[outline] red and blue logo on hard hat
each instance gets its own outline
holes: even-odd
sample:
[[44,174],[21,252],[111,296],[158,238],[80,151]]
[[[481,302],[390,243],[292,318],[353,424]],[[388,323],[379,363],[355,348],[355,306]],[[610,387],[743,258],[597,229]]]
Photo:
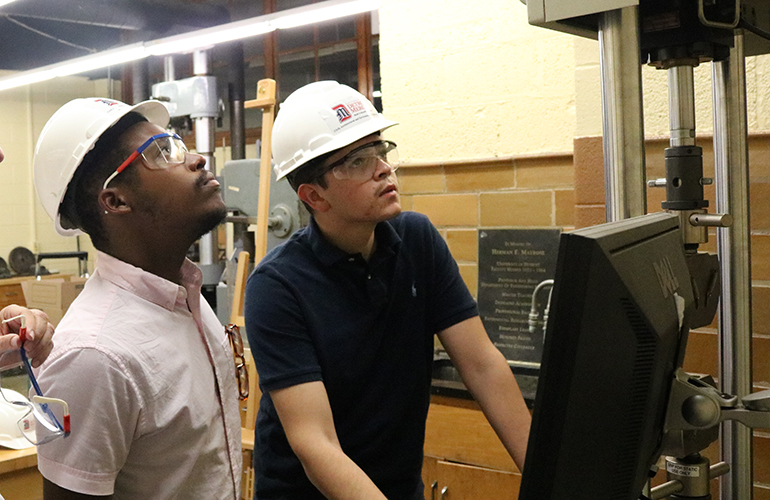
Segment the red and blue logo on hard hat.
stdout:
[[342,123],[352,117],[352,115],[345,105],[341,104],[331,108],[335,110],[337,117],[339,122]]
[[95,102],[98,102],[112,106],[116,105],[120,102],[116,101],[107,99],[99,98],[101,99],[96,99]]

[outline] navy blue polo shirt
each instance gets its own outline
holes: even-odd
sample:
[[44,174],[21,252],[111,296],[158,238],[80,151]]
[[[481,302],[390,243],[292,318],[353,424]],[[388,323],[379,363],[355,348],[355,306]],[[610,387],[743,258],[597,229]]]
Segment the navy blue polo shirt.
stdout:
[[477,306],[461,278],[457,266],[441,236],[424,215],[406,212],[376,226],[376,250],[367,263],[360,254],[350,255],[326,241],[315,222],[294,234],[289,241],[269,253],[248,280],[245,299],[246,327],[263,394],[260,404],[255,435],[255,486],[257,499],[324,499],[312,485],[288,443],[268,392],[312,381],[324,381],[341,447],[369,476],[389,499],[408,500],[422,498],[421,474],[426,416],[429,406],[434,334],[478,314]]

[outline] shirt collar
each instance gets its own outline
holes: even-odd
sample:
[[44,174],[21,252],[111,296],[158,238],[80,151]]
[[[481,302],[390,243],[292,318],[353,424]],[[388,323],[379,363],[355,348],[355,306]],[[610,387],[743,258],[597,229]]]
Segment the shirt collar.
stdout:
[[182,282],[181,286],[118,259],[98,250],[97,255],[97,263],[95,273],[99,274],[102,278],[148,301],[170,310],[174,309],[178,299],[184,300],[190,297],[198,297],[200,293],[202,280],[202,274],[199,268],[188,259],[185,259],[180,272]]
[[[334,264],[339,261],[348,259],[350,255],[331,243],[325,238],[313,217],[311,217],[307,232],[308,241],[313,252],[316,256],[324,265],[329,266]],[[377,248],[374,255],[387,250],[388,254],[394,253],[390,248],[398,245],[401,241],[400,237],[392,226],[388,221],[384,221],[377,224],[375,228],[375,236],[377,243]]]

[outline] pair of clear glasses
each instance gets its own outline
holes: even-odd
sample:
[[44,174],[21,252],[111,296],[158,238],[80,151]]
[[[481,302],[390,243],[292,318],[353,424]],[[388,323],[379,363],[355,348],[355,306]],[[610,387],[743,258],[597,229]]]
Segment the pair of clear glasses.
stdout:
[[[21,410],[17,425],[23,437],[33,445],[42,445],[61,437],[67,437],[70,433],[70,417],[68,405],[64,400],[44,396],[34,375],[26,353],[23,347],[0,354],[0,394],[4,402],[16,409]],[[3,375],[7,378],[11,372],[22,366],[31,386],[29,390],[31,400],[21,397],[14,391],[6,390],[2,383]],[[18,316],[3,321],[3,323],[18,320],[21,324],[19,335],[23,341],[26,333],[25,316]]]
[[152,170],[168,169],[181,164],[185,162],[188,151],[183,140],[179,135],[170,133],[161,133],[151,137],[127,158],[106,180],[103,185],[103,189],[106,189],[108,185],[113,179],[130,165],[140,156],[145,160],[143,165]]
[[382,162],[390,166],[391,172],[395,172],[398,168],[399,164],[399,157],[396,143],[384,140],[379,140],[364,145],[355,149],[339,160],[329,165],[325,172],[331,171],[336,178],[342,180],[347,179],[357,182],[363,182],[367,181],[373,177],[379,163]]

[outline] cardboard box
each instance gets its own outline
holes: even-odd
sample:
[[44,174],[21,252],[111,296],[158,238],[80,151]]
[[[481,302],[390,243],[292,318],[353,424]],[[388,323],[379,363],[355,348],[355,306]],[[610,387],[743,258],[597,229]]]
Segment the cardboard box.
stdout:
[[40,280],[31,280],[22,282],[22,287],[26,301],[27,307],[41,310],[47,313],[52,324],[57,325],[66,312],[69,306],[81,292],[87,279],[78,277],[66,277],[54,279]]

